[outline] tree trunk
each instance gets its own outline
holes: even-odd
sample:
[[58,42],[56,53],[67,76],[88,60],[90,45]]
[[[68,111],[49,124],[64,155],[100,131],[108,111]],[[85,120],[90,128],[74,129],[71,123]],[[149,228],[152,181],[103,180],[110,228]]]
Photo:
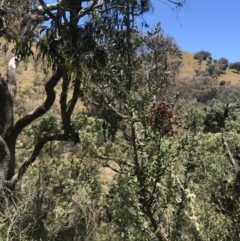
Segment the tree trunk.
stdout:
[[45,143],[49,141],[56,140],[68,141],[70,139],[68,135],[52,134],[39,140],[35,146],[31,156],[26,161],[22,163],[17,173],[15,175],[15,162],[16,142],[19,135],[24,128],[38,118],[46,113],[52,106],[55,100],[56,95],[54,89],[54,88],[61,78],[62,76],[62,68],[58,68],[48,81],[45,86],[45,90],[47,95],[46,99],[43,104],[35,109],[19,120],[14,124],[14,103],[16,92],[16,73],[17,69],[18,61],[16,57],[12,57],[8,64],[7,73],[7,79],[0,77],[0,166],[0,191],[3,190],[4,185],[13,191],[15,185],[19,178],[23,176],[28,166],[32,164],[35,160],[39,154]]
[[14,115],[13,110],[16,91],[16,77],[17,64],[18,62],[16,57],[12,57],[8,65],[7,75],[7,79],[0,77],[0,166],[1,164],[0,173],[0,177],[1,189],[3,184],[4,180],[8,180],[14,175],[15,163],[15,147],[16,139],[11,138],[10,135],[14,122]]

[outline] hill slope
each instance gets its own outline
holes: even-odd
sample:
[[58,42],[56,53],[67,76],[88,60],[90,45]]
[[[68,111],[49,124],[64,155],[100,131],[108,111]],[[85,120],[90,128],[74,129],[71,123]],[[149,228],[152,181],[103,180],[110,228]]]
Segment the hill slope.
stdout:
[[[181,79],[185,78],[189,78],[196,75],[194,70],[200,70],[204,71],[207,66],[205,61],[202,62],[200,66],[198,63],[198,60],[194,59],[194,54],[192,53],[187,52],[183,51],[183,63],[182,67],[180,71],[179,78]],[[240,74],[232,72],[231,70],[227,69],[226,73],[222,75],[221,74],[218,78],[219,81],[223,80],[227,81],[231,81],[232,84],[236,84],[240,82]]]
[[[20,92],[33,87],[41,83],[46,77],[41,70],[45,67],[43,62],[41,60],[35,61],[31,57],[28,62],[21,62],[18,69],[17,73],[18,85],[18,89]],[[191,78],[191,77],[196,75],[194,70],[200,70],[204,71],[207,66],[205,60],[199,66],[198,60],[194,59],[194,54],[186,51],[182,51],[183,57],[182,62],[183,60],[182,67],[179,74],[179,79]],[[227,81],[231,81],[232,84],[236,84],[240,83],[240,74],[231,71],[231,70],[227,69],[226,73],[218,77],[219,81],[223,80]],[[0,47],[0,72],[5,78],[7,64],[10,59],[12,55],[11,51],[8,51],[6,55],[2,52]],[[9,48],[10,50],[13,46],[9,43]],[[0,46],[4,44],[3,41],[0,41]]]

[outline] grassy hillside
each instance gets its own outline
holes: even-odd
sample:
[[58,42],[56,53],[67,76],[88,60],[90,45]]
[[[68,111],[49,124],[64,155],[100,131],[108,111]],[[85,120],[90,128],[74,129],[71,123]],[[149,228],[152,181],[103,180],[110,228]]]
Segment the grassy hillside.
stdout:
[[[18,83],[17,81],[18,89],[19,93],[20,92],[32,89],[33,87],[38,88],[38,84],[39,85],[44,82],[46,77],[43,73],[43,68],[46,67],[42,61],[35,61],[34,58],[30,58],[27,62],[21,62],[18,69],[17,74]],[[181,71],[180,69],[179,79],[190,78],[195,75],[195,70],[200,70],[204,71],[207,66],[205,61],[203,61],[200,66],[198,62],[194,57],[194,54],[189,52],[183,51],[183,57],[182,62],[183,60]],[[3,41],[0,41],[0,73],[5,77],[6,73],[6,67],[8,62],[12,56],[11,51],[8,51],[6,55],[1,51],[1,47],[3,46]],[[231,81],[232,84],[236,84],[240,83],[240,74],[231,71],[227,69],[226,73],[218,77],[219,81],[223,80],[227,81]],[[14,47],[10,43],[9,50],[10,50]]]
[[[197,60],[194,59],[194,54],[192,53],[187,52],[183,51],[183,64],[180,73],[179,77],[180,79],[187,78],[194,76],[195,76],[195,74],[194,70],[205,70],[206,66],[207,68],[206,61],[204,61],[199,65]],[[228,69],[227,69],[226,73],[220,76],[219,76],[218,80],[220,81],[223,80],[227,81],[231,81],[232,84],[236,84],[240,82],[240,74],[236,73],[233,72]]]

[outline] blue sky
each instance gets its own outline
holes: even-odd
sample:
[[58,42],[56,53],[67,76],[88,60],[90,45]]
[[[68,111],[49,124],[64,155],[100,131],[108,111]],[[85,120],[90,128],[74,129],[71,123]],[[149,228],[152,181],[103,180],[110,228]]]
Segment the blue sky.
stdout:
[[[231,62],[240,61],[240,0],[187,0],[183,8],[178,10],[173,10],[162,2],[167,2],[167,0],[151,0],[154,10],[144,15],[143,17],[151,27],[158,22],[160,22],[164,33],[174,37],[181,50],[191,52],[193,53],[201,50],[208,51],[212,54],[213,59],[218,59],[222,57],[226,58]],[[47,3],[51,3],[56,2],[56,0],[46,0]]]
[[175,11],[159,0],[153,0],[152,4],[155,10],[154,11],[143,16],[143,17],[151,26],[160,21],[164,33],[173,36],[182,50],[192,52],[196,52],[202,50],[209,51],[212,55],[213,59],[218,59],[225,56],[230,62],[240,61],[240,0],[234,0],[229,1],[223,0],[187,0],[184,8],[177,11]]

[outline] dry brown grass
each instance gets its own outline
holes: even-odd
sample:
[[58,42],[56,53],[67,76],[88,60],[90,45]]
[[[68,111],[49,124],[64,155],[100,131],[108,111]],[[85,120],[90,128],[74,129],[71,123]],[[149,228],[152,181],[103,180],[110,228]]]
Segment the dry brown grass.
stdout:
[[[51,75],[47,76],[45,75],[43,69],[47,67],[41,60],[35,61],[33,57],[30,57],[27,62],[21,61],[19,64],[16,77],[17,81],[17,94],[16,99],[26,103],[23,105],[27,106],[27,111],[30,111],[42,104],[46,97],[44,90],[44,83],[49,79]],[[12,56],[11,50],[13,49],[13,44],[9,44],[8,52],[5,55],[1,50],[1,49],[5,43],[3,39],[0,39],[0,72],[3,77],[7,77],[6,76],[7,65]],[[56,87],[57,96],[54,107],[57,108],[59,101],[61,86],[61,80]],[[81,110],[84,108],[83,103],[79,100],[76,106],[76,110]]]
[[[21,62],[18,69],[17,74],[17,79],[18,91],[21,92],[30,89],[34,87],[34,83],[37,79],[38,81],[44,80],[44,74],[43,72],[44,64],[40,59],[37,63],[31,58],[26,62]],[[182,66],[179,77],[181,79],[188,77],[189,78],[195,75],[195,70],[205,70],[206,66],[206,61],[204,61],[200,64],[193,58],[194,54],[189,52],[183,51],[183,59]],[[2,76],[6,76],[6,67],[9,60],[12,56],[11,50],[13,47],[13,45],[9,43],[9,50],[6,55],[0,51],[0,72]],[[219,81],[223,80],[227,81],[231,81],[232,84],[238,84],[240,81],[240,74],[234,73],[228,69],[224,75],[219,76]],[[4,45],[4,40],[0,39],[0,48]],[[37,87],[40,88],[41,86]]]
[[[17,78],[19,85],[19,87],[23,87],[27,88],[32,86],[33,82],[36,78],[36,75],[39,75],[40,73],[39,71],[37,74],[34,68],[34,62],[32,58],[27,62],[20,62],[17,72]],[[6,71],[8,62],[12,56],[11,49],[13,49],[13,44],[9,44],[9,49],[7,53],[5,54],[1,51],[1,47],[4,45],[4,41],[2,40],[0,40],[0,72],[5,78],[6,74]]]
[[[43,74],[43,68],[47,66],[40,60],[36,63],[31,56],[27,62],[21,62],[18,69],[17,74],[17,92],[18,90],[17,98],[27,103],[28,109],[29,111],[40,105],[44,101],[45,97],[44,90],[44,82],[50,77]],[[206,66],[206,61],[204,61],[200,64],[193,57],[195,54],[183,51],[183,58],[182,67],[179,75],[179,79],[190,78],[195,75],[195,70],[205,70]],[[6,74],[6,69],[8,62],[12,56],[11,50],[13,47],[13,45],[9,43],[9,50],[6,54],[2,53],[1,48],[5,42],[0,38],[0,72],[5,78]],[[218,77],[219,81],[223,80],[227,81],[231,81],[232,84],[240,84],[240,74],[235,73],[229,70],[227,70],[225,74]],[[57,98],[55,102],[56,109],[59,102],[60,91],[61,87],[61,81],[56,88],[57,92]],[[78,111],[84,108],[83,104],[79,101],[76,107],[77,107]]]
[[[183,51],[183,62],[179,77],[181,79],[188,77],[188,78],[194,76],[195,76],[195,69],[200,70],[205,70],[206,66],[206,61],[203,61],[200,66],[198,62],[198,61],[193,58],[194,54],[192,53],[187,52]],[[235,73],[228,69],[227,69],[226,73],[220,76],[219,76],[218,80],[220,81],[223,80],[227,81],[231,81],[232,84],[236,84],[240,83],[240,74]]]

